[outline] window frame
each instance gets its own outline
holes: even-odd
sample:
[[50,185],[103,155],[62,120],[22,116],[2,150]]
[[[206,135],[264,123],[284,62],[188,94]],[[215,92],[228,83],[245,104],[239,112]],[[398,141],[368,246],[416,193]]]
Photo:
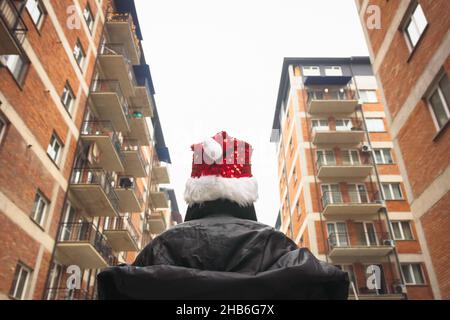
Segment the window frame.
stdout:
[[[57,165],[59,164],[60,157],[62,152],[61,151],[63,150],[64,146],[61,140],[57,134],[55,133],[57,132],[53,132],[47,149],[47,154],[52,161]],[[53,143],[51,142],[57,142],[59,145],[59,149],[57,152],[56,157],[51,157],[53,156],[49,153],[49,149],[51,145],[53,148]]]
[[[393,232],[393,236],[394,240],[404,240],[408,241],[415,240],[414,237],[412,230],[410,221],[406,220],[399,220],[395,221],[391,221],[392,230],[393,228],[394,230],[393,225],[396,224],[399,226],[400,236],[401,237],[396,237],[395,232]],[[406,238],[405,236],[404,227],[404,223],[407,223],[411,236],[411,238]]]
[[[38,31],[40,30],[43,24],[44,19],[46,14],[46,12],[45,8],[43,4],[40,0],[27,0],[25,4],[25,7],[31,19],[31,20]],[[40,12],[40,15],[38,20],[36,21],[34,20],[33,15],[30,9],[29,7],[28,9],[28,3],[30,3],[30,1],[34,1],[37,4],[36,7]]]
[[[407,282],[407,277],[403,277],[405,278],[405,284],[408,285],[426,285],[426,280],[423,268],[421,263],[401,263],[402,271],[402,272],[406,271],[402,268],[404,267],[407,267],[410,278],[414,281],[412,282]],[[415,277],[413,267],[411,266],[415,265],[419,266],[419,268],[423,281],[422,283],[418,283],[416,278],[415,280]]]
[[[375,104],[379,103],[378,97],[377,94],[377,90],[373,89],[361,89],[357,91],[359,92],[358,93],[359,97],[363,104]],[[371,92],[375,94],[374,95],[375,100],[373,100],[367,99],[368,97],[368,95],[365,96],[366,99],[364,99],[361,94],[362,92],[367,93],[367,92]]]
[[[387,183],[382,183],[382,189],[383,195],[385,200],[390,201],[400,200],[404,200],[404,197],[401,186],[401,183],[395,182],[385,182]],[[399,186],[400,198],[396,198],[392,196],[394,196],[393,188],[392,187],[393,185],[397,185]],[[386,195],[384,187],[386,185],[388,185],[390,194],[392,197],[388,199]]]
[[4,137],[6,136],[6,131],[8,126],[8,122],[4,116],[0,112],[0,146],[2,142]]
[[[27,73],[29,69],[30,62],[28,58],[24,52],[20,52],[22,53],[18,55],[0,55],[0,67],[5,67],[13,78],[14,80],[21,89],[22,87]],[[14,56],[18,56],[18,59],[15,61],[14,66],[11,66],[9,59],[9,57],[13,57]],[[16,71],[18,62],[21,62],[20,70],[18,72]]]
[[[426,102],[432,117],[433,121],[438,132],[444,129],[450,121],[450,101],[447,103],[446,98],[440,85],[440,82],[446,77],[450,79],[445,71],[441,71],[434,82],[430,89],[428,94],[426,96]],[[447,116],[447,120],[441,127],[437,119],[431,100],[432,97],[437,91],[442,104],[444,108],[444,112],[445,112]]]
[[[394,160],[392,154],[391,148],[378,148],[373,150],[374,154],[375,164],[380,165],[389,165],[394,164]],[[382,162],[378,162],[376,154],[376,152],[380,152],[380,156],[382,160]],[[385,151],[387,151],[391,160],[391,162],[387,162],[386,159]]]
[[[82,13],[84,20],[91,35],[92,35],[94,29],[95,21],[95,16],[94,16],[91,8],[89,2],[87,2],[85,7]],[[91,20],[91,25],[89,25],[88,21],[85,14],[87,11]]]
[[[367,130],[368,132],[381,133],[386,132],[386,126],[383,118],[367,118],[366,120],[366,124]],[[369,128],[369,121],[371,120],[380,120],[382,122],[383,126],[383,130],[374,130]]]
[[[343,74],[342,67],[340,66],[325,66],[324,69],[325,76],[342,76]],[[330,71],[331,69],[331,73],[330,73],[326,71]]]
[[[49,201],[43,194],[39,189],[36,193],[32,212],[30,216],[31,219],[36,223],[43,228],[45,228],[45,223],[47,219],[48,214],[48,210],[50,203]],[[40,221],[37,220],[37,216],[38,208],[41,208],[38,204],[43,204],[43,207],[42,207]]]
[[[75,60],[81,71],[83,71],[85,59],[86,59],[86,53],[79,38],[78,37],[73,51],[73,55]],[[81,61],[78,60],[76,55],[76,51],[78,48],[82,58]]]
[[[320,66],[302,66],[302,76],[321,76]],[[312,71],[310,70],[316,70],[319,72],[313,72],[309,74],[308,75],[308,71]]]
[[[27,294],[28,294],[28,288],[31,275],[33,270],[27,266],[23,263],[19,261],[16,265],[14,276],[9,293],[9,297],[10,297],[15,300],[23,300],[25,299]],[[20,296],[17,296],[18,285],[20,284],[20,278],[23,272],[26,272],[26,276],[22,291]]]
[[[413,53],[418,46],[429,25],[428,19],[427,19],[422,7],[417,1],[413,1],[412,5],[408,11],[405,19],[401,29],[405,37],[406,42],[409,50],[411,54]],[[422,12],[426,22],[419,34],[415,43],[413,43],[409,30],[408,31],[409,27],[413,22],[417,22],[415,21],[414,16],[416,12],[419,7]],[[418,32],[417,24],[414,25],[417,29]]]
[[[76,99],[76,97],[70,84],[67,80],[66,83],[64,87],[63,92],[61,96],[61,101],[64,107],[69,114],[70,115],[71,115],[73,106]],[[65,95],[67,89],[68,94],[67,96],[71,97],[71,100],[69,105],[68,106],[66,101],[65,103],[66,98]]]

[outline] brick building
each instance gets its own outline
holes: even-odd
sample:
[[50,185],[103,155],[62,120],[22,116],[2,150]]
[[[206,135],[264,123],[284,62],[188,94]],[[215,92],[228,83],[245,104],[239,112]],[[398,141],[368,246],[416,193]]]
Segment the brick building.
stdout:
[[[159,223],[159,219],[154,215],[170,207],[169,198],[159,185],[170,183],[166,163],[171,163],[157,112],[151,75],[141,45],[142,36],[133,0],[0,0],[0,247],[0,299],[95,299],[95,277],[100,268],[119,262],[131,262],[136,254],[154,235],[148,226]],[[81,270],[80,286],[68,291],[66,282],[73,264]]]
[[[430,299],[434,297],[422,241],[418,235],[418,228],[406,196],[405,182],[399,170],[398,161],[399,157],[394,148],[379,89],[368,57],[346,58],[285,58],[283,65],[271,137],[277,148],[280,197],[281,206],[276,226],[300,246],[307,247],[320,259],[336,265],[348,272],[352,283],[350,290],[351,297],[357,299]],[[369,265],[380,270],[379,288],[367,285]]]
[[[356,3],[369,49],[375,75],[382,94],[381,98],[384,105],[399,169],[404,180],[405,195],[410,205],[415,222],[418,237],[422,245],[426,265],[435,298],[450,299],[450,246],[449,241],[450,209],[450,86],[449,82],[450,62],[450,2],[446,0],[406,0],[392,1],[376,0],[366,1],[360,0]],[[379,28],[372,28],[365,22],[379,18]]]

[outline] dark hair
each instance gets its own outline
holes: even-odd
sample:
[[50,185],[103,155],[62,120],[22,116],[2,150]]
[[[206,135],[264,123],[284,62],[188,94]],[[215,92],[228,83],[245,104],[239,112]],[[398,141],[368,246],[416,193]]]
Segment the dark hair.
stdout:
[[201,219],[211,215],[224,214],[232,216],[237,218],[246,219],[250,220],[257,221],[257,218],[254,206],[252,205],[242,207],[235,202],[229,200],[221,199],[212,201],[208,201],[198,204],[194,204],[188,207],[184,221],[188,221],[197,219]]

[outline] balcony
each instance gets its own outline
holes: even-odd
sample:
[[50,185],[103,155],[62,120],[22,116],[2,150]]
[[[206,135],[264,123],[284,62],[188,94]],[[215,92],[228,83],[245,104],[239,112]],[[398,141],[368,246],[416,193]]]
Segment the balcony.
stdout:
[[118,184],[115,189],[115,193],[116,193],[119,200],[119,212],[140,212],[143,210],[144,202],[143,196],[138,188],[134,177],[120,176],[122,177],[118,177]]
[[329,90],[325,89],[321,90],[317,89],[313,90],[308,90],[308,112],[311,114],[349,114],[355,111],[356,106],[358,105],[358,101],[355,93],[353,90],[347,89],[342,88],[337,90]]
[[129,251],[139,251],[138,238],[139,240],[138,234],[134,226],[129,218],[125,217],[118,217],[110,220],[103,230],[103,233],[106,237],[108,242],[114,251],[118,252]]
[[135,26],[133,22],[132,16],[128,13],[120,13],[110,12],[107,16],[106,22],[106,26],[110,40],[115,43],[123,43],[128,53],[132,64],[136,65],[140,64],[141,54],[140,48],[139,41],[135,32]]
[[158,165],[157,166],[153,166],[152,171],[152,181],[157,184],[168,184],[170,183],[169,172],[168,174],[168,169],[166,166]]
[[331,233],[328,238],[329,252],[329,256],[332,258],[348,258],[352,259],[359,258],[383,258],[392,252],[394,247],[393,241],[389,239],[388,233],[366,232],[357,234],[355,239],[349,237],[349,233]]
[[110,174],[101,169],[79,168],[80,169],[75,168],[71,178],[70,189],[70,195],[75,205],[84,210],[94,217],[116,217],[118,214],[118,198],[113,189],[112,184],[112,179]]
[[16,4],[20,6],[24,4],[24,1],[0,0],[0,55],[22,55],[22,49],[21,45],[23,42],[28,31],[26,26],[16,5]]
[[135,106],[141,106],[142,112],[145,117],[153,117],[153,105],[152,100],[150,96],[149,90],[147,86],[142,86],[138,84],[135,89],[135,96],[131,98],[132,104]]
[[108,43],[101,46],[98,58],[102,71],[103,76],[107,79],[114,79],[119,81],[123,94],[127,97],[135,95],[135,90],[136,82],[133,69],[126,49],[122,43]]
[[95,144],[92,150],[92,156],[94,164],[103,168],[109,171],[122,172],[124,171],[123,160],[123,156],[121,150],[121,143],[115,130],[111,122],[109,121],[86,121],[82,124],[81,135],[81,140]]
[[132,108],[129,121],[130,123],[130,133],[128,134],[128,138],[138,140],[142,145],[149,147],[152,135],[149,129],[149,124],[150,120],[144,116],[144,113],[141,108]]
[[317,165],[318,170],[317,175],[318,178],[323,180],[328,179],[348,180],[357,179],[363,179],[369,176],[373,167],[371,164],[353,163],[345,163],[339,164],[333,163],[322,163],[318,162]]
[[352,192],[348,192],[346,198],[343,198],[341,192],[334,192],[328,191],[323,193],[322,199],[323,209],[322,214],[327,218],[342,218],[369,217],[374,218],[383,207],[382,201],[377,196],[369,197],[368,191]]
[[147,216],[147,221],[148,229],[151,234],[160,234],[165,231],[167,227],[166,224],[163,213],[161,212],[152,212],[151,214]]
[[46,290],[46,300],[94,300],[94,298],[95,294],[91,293],[84,289],[77,289],[57,288],[50,288]]
[[165,209],[169,208],[169,205],[167,197],[165,192],[157,191],[151,191],[149,195],[149,200],[150,204],[153,209]]
[[119,82],[115,80],[97,80],[92,83],[90,94],[90,98],[100,119],[111,121],[112,124],[118,131],[126,133],[130,130],[128,119],[128,115],[129,109],[127,100],[124,96]]
[[318,130],[312,129],[312,142],[317,145],[320,144],[340,144],[357,145],[363,142],[365,134],[363,130],[361,130],[356,128],[351,130]]
[[138,177],[146,177],[148,174],[148,170],[149,164],[144,155],[142,151],[142,148],[138,140],[134,139],[125,139],[122,145],[122,153],[124,157],[125,161],[124,165],[126,174],[131,176]]
[[106,267],[113,264],[115,260],[112,249],[107,243],[105,238],[96,228],[92,223],[86,222],[81,222],[79,223],[65,223],[61,224],[59,240],[56,245],[56,260],[63,265],[76,265],[83,269],[98,269]]

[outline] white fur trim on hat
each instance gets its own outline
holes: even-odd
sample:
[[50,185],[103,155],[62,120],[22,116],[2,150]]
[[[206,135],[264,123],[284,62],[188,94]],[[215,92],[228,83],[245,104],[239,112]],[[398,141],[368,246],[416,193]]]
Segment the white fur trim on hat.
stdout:
[[206,201],[211,201],[219,199],[226,199],[237,203],[241,206],[247,206],[253,204],[258,198],[258,187],[256,179],[253,177],[231,178],[226,178],[218,176],[202,176],[197,178],[193,177],[189,178],[186,184],[184,196],[186,202],[190,205],[197,203],[202,203]]

